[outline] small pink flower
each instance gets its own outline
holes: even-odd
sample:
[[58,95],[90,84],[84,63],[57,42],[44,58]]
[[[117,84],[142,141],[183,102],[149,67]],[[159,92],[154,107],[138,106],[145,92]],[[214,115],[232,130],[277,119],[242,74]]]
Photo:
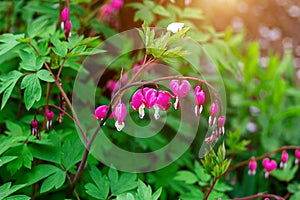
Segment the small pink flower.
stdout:
[[249,169],[248,173],[251,177],[252,176],[256,174],[257,163],[255,159],[255,157],[251,157],[251,158],[248,165]]
[[156,104],[154,106],[155,111],[154,115],[155,119],[159,119],[160,115],[159,114],[159,109],[165,111],[169,108],[171,104],[170,100],[172,96],[169,92],[165,91],[158,91],[157,96]]
[[146,87],[143,90],[144,99],[145,101],[145,105],[147,108],[151,108],[156,104],[157,100],[157,91],[155,89]]
[[39,131],[38,122],[38,121],[34,119],[35,120],[31,120],[31,133],[32,135],[37,136]]
[[144,119],[143,118],[145,114],[144,110],[145,106],[144,101],[145,103],[144,94],[143,96],[143,91],[144,90],[140,89],[138,90],[133,94],[131,103],[130,104],[133,110],[138,110],[140,119]]
[[[58,116],[58,122],[61,123],[62,123],[64,114],[64,112],[60,112]],[[63,111],[66,111],[66,102],[64,101],[62,101],[60,107]]]
[[280,167],[280,168],[284,169],[286,167],[288,158],[288,153],[285,151],[287,150],[283,150],[281,158]]
[[115,80],[108,80],[106,85],[107,89],[111,91],[112,92],[113,92],[119,88],[119,82]]
[[101,12],[104,17],[109,18],[109,16],[113,13],[114,9],[110,4],[105,4],[107,5],[103,5],[101,9]]
[[265,158],[262,163],[262,164],[266,171],[265,173],[265,177],[266,179],[270,177],[269,176],[270,172],[276,169],[277,168],[277,164],[275,160],[270,160],[269,158]]
[[119,10],[123,5],[124,1],[123,3],[123,0],[112,0],[111,4],[110,4],[112,8],[116,9],[114,10]]
[[210,113],[209,122],[209,126],[211,126],[215,123],[216,119],[216,117],[218,110],[218,106],[215,100],[210,108]]
[[196,103],[195,110],[195,114],[196,116],[200,116],[200,113],[201,115],[203,109],[203,105],[205,101],[206,96],[204,92],[201,88],[200,86],[196,86],[194,90]]
[[124,127],[125,125],[124,120],[126,117],[127,112],[126,107],[124,103],[120,102],[116,107],[114,111],[114,117],[115,117],[117,121],[116,121],[115,125],[118,131],[121,131]]
[[69,10],[66,6],[62,11],[61,14],[61,18],[63,22],[65,22],[69,20]]
[[64,33],[67,40],[71,35],[72,24],[70,20],[67,20],[64,24]]
[[102,120],[106,115],[109,107],[106,105],[100,105],[102,106],[98,106],[95,110],[95,114],[92,114],[92,117],[97,120]]
[[52,121],[54,117],[54,114],[51,110],[47,109],[46,108],[45,113],[47,119],[46,126],[48,131],[50,129],[52,125]]
[[217,122],[217,126],[219,134],[222,135],[225,133],[225,128],[224,127],[226,119],[226,117],[224,116],[219,116]]
[[133,69],[133,73],[136,74],[137,73],[139,69],[139,65],[138,64],[134,64]]
[[298,149],[296,149],[295,152],[295,158],[296,156],[295,161],[295,165],[298,165],[299,164],[300,156],[300,150]]
[[175,95],[176,99],[175,103],[174,104],[174,108],[177,109],[180,107],[180,103],[179,100],[184,97],[187,96],[190,90],[190,83],[186,80],[182,80],[181,82],[178,80],[172,80],[170,83],[170,88],[174,95]]

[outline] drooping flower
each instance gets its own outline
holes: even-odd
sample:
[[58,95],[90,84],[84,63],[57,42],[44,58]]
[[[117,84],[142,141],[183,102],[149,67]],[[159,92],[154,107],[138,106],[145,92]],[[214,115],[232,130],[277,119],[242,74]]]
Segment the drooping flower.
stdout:
[[106,4],[101,7],[101,11],[102,15],[106,18],[110,18],[108,17],[113,13],[114,9],[110,4]]
[[116,9],[114,10],[119,10],[123,5],[124,4],[123,0],[112,0],[111,4],[110,4],[112,8]]
[[270,177],[269,176],[270,172],[276,169],[277,168],[277,164],[275,160],[270,160],[269,158],[265,158],[262,163],[262,164],[266,171],[265,173],[265,177],[266,179]]
[[[95,110],[94,114],[91,115],[94,119],[99,120],[103,120],[103,119],[106,115],[108,111],[109,107],[110,106],[104,105],[100,105],[102,106],[98,106]],[[110,114],[109,118],[113,119],[111,118],[113,118],[113,114]]]
[[218,131],[220,135],[224,135],[225,131],[224,124],[225,126],[226,117],[224,116],[219,116],[217,121],[217,125]]
[[200,113],[201,115],[203,109],[203,105],[205,101],[206,96],[205,93],[200,86],[196,86],[194,90],[195,97],[196,103],[195,110],[195,114],[196,116],[200,116]]
[[113,92],[119,88],[119,82],[116,80],[108,80],[106,84],[107,89],[112,92]]
[[172,23],[167,26],[167,30],[173,32],[171,33],[176,33],[181,30],[183,29],[184,25],[184,23],[181,23],[176,22]]
[[54,114],[51,110],[47,109],[45,110],[46,120],[47,118],[46,127],[48,131],[50,129],[52,125],[52,121],[54,117]]
[[216,101],[215,100],[210,108],[210,113],[209,122],[209,126],[212,126],[216,121],[216,116],[218,112],[218,106]]
[[174,104],[174,108],[177,109],[180,107],[180,99],[188,95],[188,94],[190,90],[190,83],[186,80],[182,80],[181,82],[178,80],[172,80],[170,83],[170,88],[173,93],[174,94],[176,99]]
[[143,118],[145,114],[144,110],[145,106],[144,102],[145,102],[143,91],[144,90],[140,89],[138,90],[133,94],[131,103],[130,104],[133,110],[138,110],[140,119],[144,119]]
[[282,153],[280,165],[280,168],[284,169],[286,167],[288,158],[288,154],[286,150],[283,150]]
[[35,136],[37,136],[39,132],[38,121],[34,119],[35,120],[31,120],[31,134]]
[[159,119],[160,115],[159,114],[159,109],[165,111],[171,106],[171,104],[170,100],[172,96],[169,92],[165,91],[158,91],[157,96],[156,104],[154,106],[155,113],[154,114],[155,119]]
[[67,20],[64,25],[64,33],[67,40],[71,35],[72,24],[70,20]]
[[295,161],[295,165],[298,165],[300,160],[300,150],[298,149],[296,149],[295,152],[295,158],[296,156]]
[[151,108],[156,104],[157,100],[157,91],[153,88],[151,88],[145,87],[143,90],[144,99],[145,105],[147,108]]
[[65,22],[69,20],[69,10],[66,6],[62,11],[61,14],[61,18],[63,22]]
[[248,173],[251,177],[252,176],[256,174],[257,163],[255,159],[256,158],[252,156],[250,160],[248,165],[249,169]]
[[119,102],[114,111],[114,116],[116,119],[115,125],[118,131],[120,131],[124,128],[125,124],[124,120],[126,117],[127,112],[125,104],[121,102]]

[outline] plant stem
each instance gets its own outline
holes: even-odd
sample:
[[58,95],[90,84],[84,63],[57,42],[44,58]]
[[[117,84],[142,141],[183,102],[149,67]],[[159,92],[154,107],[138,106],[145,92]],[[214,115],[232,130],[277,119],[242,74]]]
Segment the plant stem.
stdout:
[[[74,119],[74,123],[76,124],[80,131],[82,137],[83,137],[85,143],[86,145],[87,141],[86,135],[82,128],[81,124],[78,119],[78,117],[73,107],[71,102],[61,85],[59,81],[56,77],[52,71],[50,67],[46,61],[44,61],[44,64],[46,68],[50,73],[51,75],[54,80],[55,85],[57,86],[69,107],[72,113]],[[38,55],[41,55],[39,51],[36,48],[31,42],[28,42],[28,45],[32,47]]]
[[[283,146],[279,148],[272,151],[266,153],[260,156],[256,157],[255,158],[256,161],[260,160],[273,154],[284,150],[293,149],[300,149],[300,146]],[[248,164],[250,160],[250,159],[243,161],[229,168],[228,168],[227,172],[234,170],[235,170],[235,169]]]
[[220,177],[215,177],[217,178],[213,178],[213,182],[212,185],[211,185],[209,190],[205,196],[203,200],[207,200],[214,187],[216,183],[219,178]]
[[234,200],[250,200],[258,198],[267,198],[267,197],[276,199],[277,200],[286,200],[283,197],[272,194],[259,193],[257,194],[245,197],[231,199]]

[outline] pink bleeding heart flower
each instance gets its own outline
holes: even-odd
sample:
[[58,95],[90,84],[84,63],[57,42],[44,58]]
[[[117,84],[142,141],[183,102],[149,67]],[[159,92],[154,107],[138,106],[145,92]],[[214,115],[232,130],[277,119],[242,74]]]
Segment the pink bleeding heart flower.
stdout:
[[257,163],[255,159],[256,158],[252,156],[250,160],[248,165],[249,169],[248,173],[251,177],[252,176],[256,174]]
[[288,158],[288,154],[286,150],[283,150],[281,158],[280,167],[280,168],[284,169],[286,167]]
[[132,99],[130,104],[133,110],[138,110],[140,119],[144,119],[143,118],[145,114],[144,110],[145,106],[144,102],[145,102],[143,91],[144,90],[140,89],[138,90],[133,94]]
[[64,27],[63,25],[64,33],[67,40],[71,35],[72,24],[70,20],[66,20],[68,21],[64,22]]
[[172,96],[169,92],[165,91],[158,91],[157,96],[156,104],[154,106],[155,113],[154,114],[155,119],[159,119],[160,115],[159,114],[159,109],[165,111],[171,106],[171,104],[170,100]]
[[220,135],[224,135],[225,131],[224,124],[225,126],[226,117],[224,116],[219,116],[217,121],[217,125],[218,131]]
[[209,126],[212,126],[216,121],[216,116],[218,112],[218,105],[216,101],[214,101],[210,108],[210,113],[209,122]]
[[298,149],[296,149],[295,152],[295,158],[296,156],[295,161],[295,165],[298,165],[299,164],[300,156],[300,150]]
[[[94,114],[91,115],[94,119],[99,120],[103,120],[103,119],[106,115],[108,111],[109,107],[110,106],[104,105],[100,105],[102,106],[98,106],[95,110]],[[113,118],[113,114],[110,114],[109,118],[113,119],[111,118]]]
[[178,80],[172,80],[170,83],[170,88],[174,95],[175,95],[176,99],[174,104],[174,108],[177,109],[180,107],[180,103],[179,100],[187,95],[189,95],[188,94],[190,90],[190,83],[186,80],[182,80],[181,82]]
[[124,1],[123,3],[123,0],[112,0],[111,4],[110,4],[112,8],[116,9],[114,10],[119,10],[123,5]]
[[52,125],[52,121],[54,117],[54,114],[51,110],[47,109],[45,110],[46,120],[47,118],[46,126],[48,131],[50,129]]
[[155,89],[151,88],[145,87],[143,90],[145,105],[147,108],[151,108],[156,104],[157,100],[157,91]]
[[113,92],[119,88],[119,82],[116,80],[108,80],[106,85],[107,89],[111,91],[112,92]]
[[126,117],[127,112],[125,104],[121,102],[119,102],[114,111],[114,117],[116,118],[116,122],[115,125],[118,131],[120,131],[124,128],[125,124],[124,121]]
[[62,11],[61,14],[61,18],[63,22],[65,22],[69,20],[69,10],[66,6]]
[[31,120],[31,133],[32,135],[37,136],[39,131],[38,122],[38,121],[34,119],[35,120]]
[[202,90],[200,86],[196,86],[194,90],[195,97],[196,103],[195,110],[195,114],[196,116],[200,116],[200,113],[201,115],[203,109],[203,105],[205,101],[206,96],[204,91]]
[[265,177],[266,179],[270,177],[269,176],[270,172],[276,169],[277,168],[277,164],[275,160],[270,160],[269,158],[265,158],[262,163],[262,164],[266,171],[265,173]]
[[110,4],[105,4],[107,5],[103,5],[101,9],[101,11],[102,15],[106,18],[110,18],[108,17],[113,13],[114,9]]

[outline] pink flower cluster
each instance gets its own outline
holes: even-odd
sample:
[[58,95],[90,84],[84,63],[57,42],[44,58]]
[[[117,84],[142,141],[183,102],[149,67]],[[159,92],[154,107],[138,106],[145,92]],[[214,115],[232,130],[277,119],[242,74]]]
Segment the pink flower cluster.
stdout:
[[[262,166],[264,167],[265,171],[265,177],[266,179],[269,178],[270,172],[274,171],[277,167],[277,162],[268,158],[264,158],[262,162]],[[251,158],[248,165],[249,169],[248,174],[251,175],[255,175],[257,166],[257,163],[255,157],[251,157]],[[288,159],[288,154],[286,150],[283,150],[281,156],[280,168],[284,169],[286,167]],[[300,156],[300,150],[296,149],[295,152],[296,159],[295,160],[295,164],[297,165],[299,164]]]
[[69,8],[65,7],[62,11],[61,14],[61,18],[62,22],[61,25],[62,29],[64,32],[66,40],[68,40],[68,39],[71,35],[72,24],[69,18],[70,14],[69,13]]
[[[41,138],[39,134],[39,125],[37,120],[36,119],[32,119],[34,120],[31,120],[31,134],[35,136],[36,136],[37,139],[40,139]],[[48,131],[50,129],[52,125],[52,121],[54,117],[54,113],[51,110],[47,109],[45,111],[46,123],[46,127]]]
[[[154,108],[154,117],[157,121],[160,117],[159,111],[166,111],[170,108],[172,104],[171,99],[176,99],[173,105],[175,110],[180,109],[180,102],[182,98],[186,97],[189,93],[191,88],[190,83],[186,80],[178,81],[180,80],[171,80],[169,85],[171,90],[172,94],[168,91],[158,90],[148,87],[141,88],[136,91],[133,95],[130,104],[131,108],[135,111],[138,111],[139,117],[141,119],[143,119],[145,115],[145,108],[150,109]],[[215,141],[219,138],[219,136],[224,134],[225,130],[224,129],[225,120],[226,120],[225,116],[221,116],[217,117],[219,111],[217,101],[214,101],[210,109],[209,125],[212,126],[216,123],[216,128],[213,133],[206,141],[208,143]],[[115,110],[114,110],[110,116],[110,118],[117,118],[116,126],[117,130],[121,131],[124,126],[124,120],[126,116],[126,107],[124,103],[119,103]],[[203,109],[203,105],[205,101],[206,95],[204,91],[200,86],[196,86],[194,90],[195,100],[195,115],[199,117]],[[103,120],[103,119],[108,111],[108,105],[102,105],[97,107],[94,114],[91,115],[97,120]],[[114,88],[116,87],[114,83]]]
[[113,0],[108,4],[106,4],[102,6],[101,11],[102,15],[106,18],[109,18],[112,13],[117,11],[120,10],[120,9],[123,5],[124,4],[123,0]]

